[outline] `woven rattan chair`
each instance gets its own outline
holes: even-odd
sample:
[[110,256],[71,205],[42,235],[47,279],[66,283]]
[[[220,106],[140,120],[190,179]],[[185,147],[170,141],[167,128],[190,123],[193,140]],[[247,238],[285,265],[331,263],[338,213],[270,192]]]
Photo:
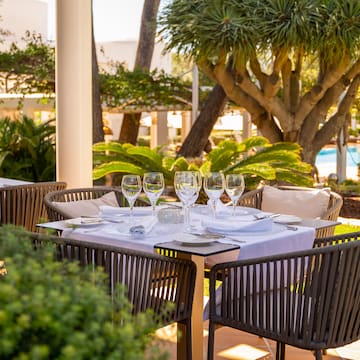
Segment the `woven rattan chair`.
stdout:
[[[58,221],[63,220],[71,218],[66,212],[61,210],[55,203],[68,202],[66,203],[85,200],[90,200],[97,199],[113,191],[119,206],[126,206],[127,204],[126,200],[122,193],[120,187],[99,186],[95,186],[97,187],[85,188],[68,189],[57,191],[52,192],[46,195],[44,201],[48,215],[49,221]],[[148,206],[148,203],[140,199],[138,199],[135,204],[137,206]],[[79,213],[78,216],[84,215]]]
[[[330,197],[327,211],[321,215],[321,219],[325,220],[329,220],[336,221],[339,215],[341,208],[343,204],[343,200],[341,196],[331,190]],[[240,199],[238,203],[239,206],[253,207],[261,210],[262,202],[263,187],[255,190],[245,193]],[[316,238],[327,237],[334,235],[335,226],[322,229],[318,229],[316,232]],[[313,190],[312,188],[308,188],[292,186],[279,186],[278,189],[289,190]]]
[[196,272],[196,266],[192,261],[175,258],[171,258],[155,254],[96,243],[56,237],[45,237],[41,234],[35,237],[41,242],[50,240],[56,244],[58,260],[78,260],[83,266],[92,265],[101,266],[109,276],[109,285],[110,293],[114,294],[114,286],[119,283],[126,285],[129,300],[133,306],[132,310],[134,314],[150,309],[154,311],[155,319],[161,326],[176,322],[183,324],[185,328],[186,350],[187,354],[181,354],[182,359],[192,359],[191,346],[191,318]]
[[[276,359],[285,359],[285,344],[314,351],[317,359],[322,359],[322,350],[342,346],[360,339],[360,232],[320,240],[319,247],[304,251],[279,256],[232,262],[215,265],[210,271],[210,303],[208,360],[213,360],[215,326],[227,326],[277,341],[277,350]],[[216,294],[216,282],[220,278],[223,284]]]
[[45,195],[56,190],[65,189],[67,183],[63,182],[42,182],[38,183],[0,187],[0,205],[1,213],[0,218],[1,224],[12,224],[23,227],[28,230],[33,232],[37,231],[36,224],[45,219],[47,219],[47,214],[44,202]]

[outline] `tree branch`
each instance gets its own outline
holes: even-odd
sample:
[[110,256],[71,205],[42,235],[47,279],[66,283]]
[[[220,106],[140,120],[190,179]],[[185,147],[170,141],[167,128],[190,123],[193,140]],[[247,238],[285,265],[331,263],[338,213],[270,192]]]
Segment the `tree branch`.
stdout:
[[309,114],[320,99],[324,96],[325,92],[339,80],[348,66],[351,61],[347,58],[340,63],[336,65],[331,66],[328,71],[324,75],[322,79],[315,85],[313,87],[308,93],[304,95],[300,102],[299,106],[302,110],[301,112],[297,112],[295,118],[295,124],[302,124],[304,120]]

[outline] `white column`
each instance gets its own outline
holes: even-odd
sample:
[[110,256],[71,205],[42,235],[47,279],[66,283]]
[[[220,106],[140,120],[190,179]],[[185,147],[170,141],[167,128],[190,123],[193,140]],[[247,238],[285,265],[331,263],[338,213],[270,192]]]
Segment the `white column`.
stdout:
[[243,120],[242,129],[242,141],[243,141],[252,136],[252,126],[250,113],[246,111],[245,110],[242,114],[242,122]]
[[163,111],[159,112],[152,112],[151,115],[151,128],[150,147],[153,148],[158,147],[156,146],[167,144],[168,139],[167,116],[167,112]]
[[67,182],[69,188],[92,186],[92,61],[91,53],[92,19],[92,0],[56,0],[56,112],[57,128],[56,132],[57,158],[57,180]]
[[191,125],[193,125],[198,115],[199,99],[199,81],[198,68],[195,64],[192,71],[192,108],[191,121]]
[[347,163],[346,159],[347,153],[347,146],[345,140],[344,128],[343,127],[340,131],[339,136],[338,134],[339,138],[337,144],[337,160],[336,165],[338,180],[339,182],[343,182],[346,178],[346,169]]
[[182,119],[181,136],[181,140],[183,143],[185,139],[190,131],[191,127],[191,115],[190,111],[183,111],[182,114]]

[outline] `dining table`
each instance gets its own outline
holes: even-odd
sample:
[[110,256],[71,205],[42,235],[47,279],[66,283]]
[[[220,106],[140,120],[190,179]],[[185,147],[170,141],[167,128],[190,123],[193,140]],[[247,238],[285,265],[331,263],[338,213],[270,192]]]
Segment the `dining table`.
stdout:
[[[191,208],[190,225],[186,229],[183,222],[181,206],[173,203],[169,205],[164,204],[157,207],[155,214],[150,207],[134,208],[132,216],[128,208],[104,206],[96,217],[81,217],[60,221],[38,224],[39,227],[61,231],[62,236],[80,240],[124,247],[150,252],[159,251],[169,251],[177,256],[193,260],[197,267],[197,274],[194,297],[192,317],[192,359],[204,359],[204,346],[198,346],[204,343],[204,321],[206,317],[204,297],[204,274],[206,268],[211,268],[214,264],[229,261],[255,258],[308,249],[312,248],[317,227],[334,226],[335,222],[317,222],[312,219],[302,219],[286,215],[265,213],[255,208],[237,207],[235,215],[231,214],[232,209],[223,207],[215,217],[208,205],[196,205]],[[179,337],[178,342],[178,359],[184,350],[184,337]]]
[[33,183],[28,181],[15,179],[10,178],[0,177],[0,187],[10,186],[23,185],[30,184]]

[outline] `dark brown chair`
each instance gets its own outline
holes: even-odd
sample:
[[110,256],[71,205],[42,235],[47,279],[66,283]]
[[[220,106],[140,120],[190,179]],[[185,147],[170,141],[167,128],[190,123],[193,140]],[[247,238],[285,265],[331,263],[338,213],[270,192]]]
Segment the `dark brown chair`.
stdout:
[[[285,344],[314,351],[317,359],[322,359],[322,350],[342,346],[360,339],[360,240],[360,233],[337,236],[326,240],[322,239],[323,244],[335,244],[315,248],[305,251],[264,258],[218,264],[210,270],[210,302],[208,360],[213,359],[215,332],[215,326],[227,326],[277,341],[276,359],[285,359]],[[216,296],[216,282],[220,277],[222,285]]]
[[110,293],[114,295],[114,286],[119,283],[126,286],[128,299],[133,306],[132,311],[134,315],[149,309],[154,311],[155,319],[162,326],[175,322],[184,323],[186,340],[186,353],[182,358],[191,360],[191,318],[196,272],[196,266],[192,261],[166,257],[160,255],[96,243],[56,237],[46,237],[39,235],[36,240],[41,242],[50,240],[56,244],[58,260],[78,260],[82,266],[94,265],[103,267],[105,271],[109,276],[109,285]]
[[[339,215],[341,208],[343,204],[343,200],[340,195],[330,190],[330,197],[328,207],[325,213],[321,214],[321,219],[325,220],[329,220],[336,221]],[[241,197],[238,203],[239,206],[254,207],[252,208],[262,209],[262,200],[263,188],[258,188],[260,189],[253,190],[246,193]],[[335,226],[322,229],[318,229],[316,232],[316,238],[327,237],[334,235]],[[299,190],[303,191],[310,190],[315,190],[311,188],[298,187],[294,186],[278,186],[279,189],[287,190]]]
[[[127,201],[123,195],[119,187],[99,186],[95,187],[85,188],[68,189],[57,191],[52,192],[46,195],[44,201],[46,208],[49,220],[52,221],[58,221],[67,219],[71,218],[66,211],[59,208],[56,203],[60,203],[64,202],[68,203],[86,200],[91,200],[98,199],[111,192],[114,192],[118,206],[127,206]],[[149,204],[143,200],[138,199],[135,204],[137,206],[149,206]],[[80,213],[77,216],[85,215]]]
[[44,197],[50,192],[66,188],[66,182],[41,182],[39,183],[28,184],[0,187],[0,207],[1,211],[0,220],[1,224],[12,224],[23,227],[27,230],[33,232],[37,231],[36,224],[43,220],[47,220],[47,212],[44,203]]

